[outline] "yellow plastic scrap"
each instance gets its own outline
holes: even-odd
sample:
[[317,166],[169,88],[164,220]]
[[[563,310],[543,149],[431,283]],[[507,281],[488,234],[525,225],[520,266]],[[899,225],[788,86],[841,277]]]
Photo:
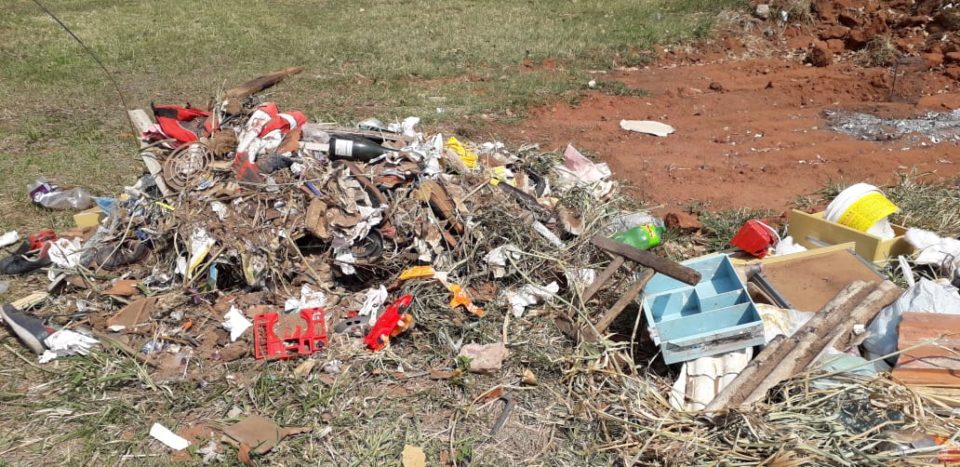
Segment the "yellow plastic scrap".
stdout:
[[175,211],[176,209],[175,207],[169,204],[159,201],[155,201],[154,203],[158,206],[169,211]]
[[482,317],[485,315],[485,311],[481,308],[475,305],[460,285],[456,284],[445,284],[447,288],[453,295],[449,304],[450,309],[455,309],[460,306],[462,306],[477,317]]
[[450,137],[444,146],[452,150],[458,155],[461,160],[467,167],[472,169],[477,167],[478,163],[478,155],[466,148],[454,137]]
[[505,182],[511,185],[515,185],[515,182],[509,179],[509,174],[505,166],[498,166],[494,167],[490,167],[488,172],[490,177],[489,185],[497,186],[500,182]]
[[409,268],[401,272],[398,280],[404,281],[412,279],[416,279],[433,278],[436,273],[432,266],[426,265],[424,266],[417,266]]

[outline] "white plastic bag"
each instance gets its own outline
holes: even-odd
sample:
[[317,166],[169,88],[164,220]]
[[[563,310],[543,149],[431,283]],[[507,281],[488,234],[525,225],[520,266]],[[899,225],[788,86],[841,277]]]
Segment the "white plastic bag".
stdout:
[[893,303],[882,310],[867,328],[870,334],[864,341],[863,345],[871,359],[880,357],[891,353],[897,350],[898,328],[903,312],[922,312],[952,314],[960,314],[960,296],[957,288],[947,284],[943,284],[926,279],[922,279],[911,287]]

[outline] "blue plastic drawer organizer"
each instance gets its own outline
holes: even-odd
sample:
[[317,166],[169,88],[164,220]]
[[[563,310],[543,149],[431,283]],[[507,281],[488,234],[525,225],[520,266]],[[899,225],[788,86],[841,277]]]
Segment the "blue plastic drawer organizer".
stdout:
[[699,283],[694,287],[658,273],[645,286],[642,306],[654,342],[661,347],[665,362],[669,364],[727,352],[763,344],[764,340],[762,321],[757,310],[727,255],[714,255],[686,261],[682,264],[700,272],[702,277]]

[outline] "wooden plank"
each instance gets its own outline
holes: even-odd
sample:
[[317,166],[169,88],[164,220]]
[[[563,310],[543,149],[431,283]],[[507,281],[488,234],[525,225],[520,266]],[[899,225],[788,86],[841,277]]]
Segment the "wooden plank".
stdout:
[[633,283],[614,305],[606,312],[596,324],[595,327],[598,333],[603,334],[607,329],[629,304],[633,302],[652,278],[655,274],[653,270],[648,270],[643,273],[640,279]]
[[[854,307],[859,298],[865,297],[870,291],[866,283],[856,282],[851,284],[842,291],[790,338],[768,344],[745,369],[707,406],[706,411],[710,412],[721,411],[741,404],[770,378],[772,373],[784,362],[789,354],[793,353],[805,335],[823,333],[829,326],[828,319],[836,321],[840,315]],[[766,386],[772,387],[775,383]]]
[[149,150],[145,150],[149,145],[142,140],[141,135],[154,124],[149,115],[142,109],[135,109],[133,110],[128,110],[128,117],[134,125],[139,133],[137,137],[140,141],[140,146],[141,150],[140,156],[149,172],[153,177],[160,191],[164,196],[168,196],[174,193],[167,185],[163,177],[163,170],[161,162],[159,161],[155,152]]
[[676,262],[656,255],[648,251],[640,250],[621,242],[613,240],[601,235],[592,237],[591,242],[600,249],[623,257],[655,271],[690,285],[697,285],[701,278],[700,273],[693,269],[682,265]]
[[11,303],[17,310],[22,311],[26,310],[42,302],[48,298],[49,294],[45,292],[35,292],[27,296],[19,299]]
[[616,255],[611,262],[598,276],[584,292],[582,298],[582,302],[585,303],[589,301],[595,294],[601,290],[610,279],[624,263],[626,261],[622,256]]
[[[810,328],[806,327],[790,338],[796,341],[794,348],[770,372],[744,401],[745,404],[752,404],[765,398],[769,390],[781,382],[798,374],[808,366],[830,345],[838,340],[846,339],[855,323],[861,322],[876,315],[884,307],[896,300],[903,291],[890,281],[885,281],[873,288],[873,284],[867,285],[851,299],[839,304],[833,311],[821,310],[811,321],[823,314],[826,318],[817,322],[818,326]],[[862,291],[873,289],[862,300]]]
[[242,100],[249,95],[260,92],[273,86],[289,76],[295,75],[303,71],[304,67],[288,67],[258,77],[236,86],[226,91],[226,98],[225,103],[227,112],[233,114],[239,113],[241,109]]
[[893,371],[893,376],[907,384],[927,385],[949,387],[960,387],[960,315],[954,315],[938,313],[928,313],[908,312],[902,314],[898,336],[898,349],[902,351],[897,366]]

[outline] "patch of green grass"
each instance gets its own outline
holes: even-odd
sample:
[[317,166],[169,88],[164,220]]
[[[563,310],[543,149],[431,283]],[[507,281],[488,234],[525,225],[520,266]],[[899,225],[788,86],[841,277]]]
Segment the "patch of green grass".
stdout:
[[925,229],[933,231],[942,236],[955,237],[960,236],[960,179],[942,183],[925,182],[923,179],[926,174],[914,172],[900,174],[897,185],[885,189],[885,195],[900,208],[900,212],[891,216],[892,221],[900,225]]
[[699,216],[699,219],[703,226],[703,231],[707,234],[705,238],[707,251],[712,252],[730,248],[729,242],[746,221],[752,219],[764,219],[775,215],[775,211],[742,208],[734,210],[712,211],[701,205],[694,205],[690,209]]

